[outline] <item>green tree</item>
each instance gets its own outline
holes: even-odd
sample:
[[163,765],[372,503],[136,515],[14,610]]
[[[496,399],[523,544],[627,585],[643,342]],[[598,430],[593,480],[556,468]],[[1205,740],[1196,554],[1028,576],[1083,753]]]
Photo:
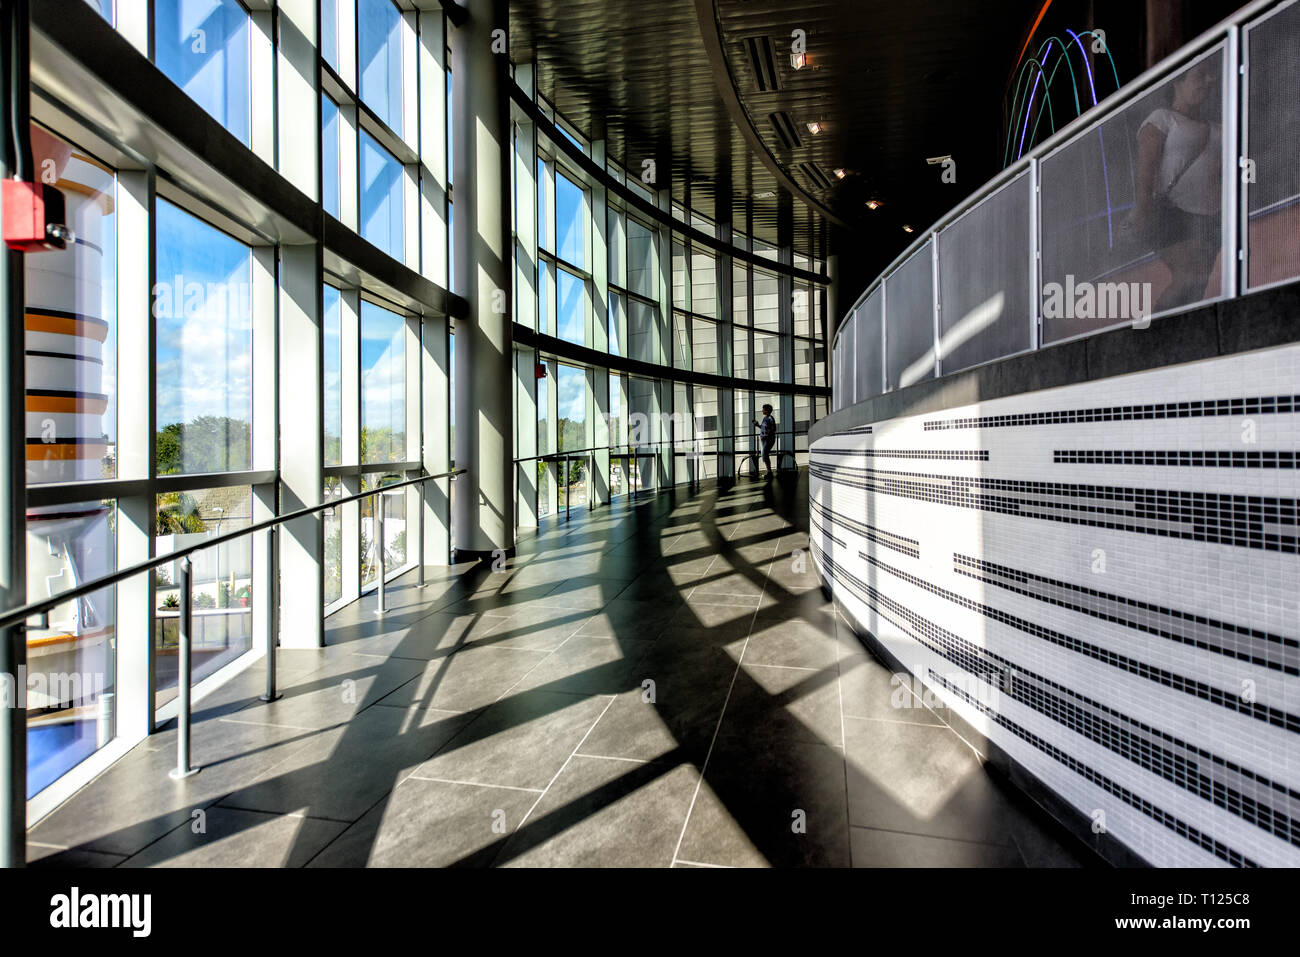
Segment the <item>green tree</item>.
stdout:
[[188,423],[170,423],[156,433],[156,474],[201,473],[248,470],[251,466],[251,425],[247,422],[222,416],[200,416]]
[[197,503],[189,494],[181,492],[159,494],[156,517],[157,535],[201,533],[206,531],[206,525],[199,515]]

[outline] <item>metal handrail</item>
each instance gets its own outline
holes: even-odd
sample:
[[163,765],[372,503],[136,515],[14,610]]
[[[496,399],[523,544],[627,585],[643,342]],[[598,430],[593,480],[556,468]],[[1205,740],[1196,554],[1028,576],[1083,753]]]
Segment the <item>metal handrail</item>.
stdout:
[[[700,436],[693,438],[660,440],[653,442],[598,446],[581,449],[565,450],[525,457],[519,457],[514,460],[516,464],[532,461],[559,461],[572,458],[576,458],[598,452],[610,452],[612,457],[623,458],[652,456],[657,454],[630,450],[637,450],[662,446],[751,438],[755,437],[756,433],[738,433],[729,435],[707,436]],[[710,455],[719,454],[740,454],[742,449],[702,451],[698,454]],[[785,435],[796,436],[808,433],[795,430],[780,430],[775,434],[779,437]],[[675,454],[693,454],[688,452]]]
[[461,468],[445,472],[378,486],[373,489],[315,506],[311,506],[272,517],[235,530],[132,565],[124,569],[89,580],[56,595],[20,606],[0,613],[0,629],[23,623],[32,616],[43,615],[70,600],[95,592],[162,565],[185,559],[194,552],[209,548],[264,530],[275,528],[285,523],[375,495],[441,478],[452,478],[468,470]]
[[[1110,116],[1144,96],[1175,72],[1221,43],[1231,40],[1237,31],[1261,19],[1288,0],[1254,0],[1185,45],[1177,51],[1103,99],[999,172],[925,229],[872,280],[843,315],[831,339],[832,367],[838,366],[834,354],[855,313],[899,268],[928,243],[935,241],[941,232],[963,216],[982,205],[989,197],[1062,147],[1078,137],[1092,132]],[[1224,196],[1225,215],[1236,214],[1239,210],[1226,208],[1234,200]],[[1225,122],[1225,137],[1237,138],[1240,131],[1234,127],[1230,131]],[[1240,148],[1234,152],[1225,146],[1225,154],[1240,155]],[[1044,346],[1036,338],[1033,347],[1036,351]],[[1032,245],[1037,251],[1039,239],[1034,235]],[[835,381],[834,386],[837,391],[843,384]],[[871,396],[883,393],[872,391]]]

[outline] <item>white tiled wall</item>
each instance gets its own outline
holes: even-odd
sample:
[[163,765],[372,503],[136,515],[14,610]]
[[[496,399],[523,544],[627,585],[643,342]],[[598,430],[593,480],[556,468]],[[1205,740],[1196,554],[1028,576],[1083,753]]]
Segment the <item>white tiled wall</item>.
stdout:
[[[1293,412],[926,431],[923,423],[971,417],[1300,394],[1300,345],[1150,371],[871,424],[872,431],[823,437],[812,446],[811,499],[831,512],[919,542],[919,559],[882,546],[842,526],[821,528],[844,542],[843,548],[820,534],[814,513],[812,540],[842,569],[933,624],[1030,672],[1114,712],[1108,719],[1165,748],[1175,738],[1196,750],[1193,773],[1213,767],[1217,757],[1277,786],[1251,781],[1241,794],[1263,797],[1281,817],[1268,830],[1186,787],[1127,758],[1120,743],[1107,747],[995,687],[962,676],[959,667],[916,641],[914,630],[887,620],[841,581],[834,581],[816,547],[813,554],[846,610],[916,674],[925,677],[931,669],[980,693],[996,713],[1065,753],[1064,763],[1022,739],[955,695],[936,688],[942,699],[1045,784],[1143,858],[1156,865],[1300,865],[1300,802],[1284,792],[1300,792],[1300,734],[1237,709],[1242,700],[1300,717],[1300,676],[1052,604],[954,572],[954,553],[1268,634],[1239,639],[1270,660],[1296,661],[1300,624],[1300,556],[1292,552],[1214,543],[939,503],[849,486],[853,473],[818,476],[818,467],[840,465],[892,473],[941,475],[947,488],[961,488],[963,478],[978,478],[1277,498],[1292,504],[1300,497],[1300,469],[1057,464],[1053,450],[1111,450],[1300,452],[1300,414]],[[1222,691],[1231,703],[1225,706],[990,618],[867,563],[859,552],[946,591],[1164,672]],[[852,452],[987,450],[989,460],[871,457]],[[1067,494],[1064,500],[1117,509],[1115,522],[1144,521],[1130,499],[1084,500]],[[1295,538],[1298,528],[1293,517],[1265,529]],[[1185,835],[1182,824],[1218,843],[1219,854]],[[1145,802],[1174,821],[1171,827],[1139,809]],[[1024,502],[1042,494],[984,491]],[[1109,780],[1108,785],[1089,780],[1082,766]],[[1133,609],[1130,621],[1149,621],[1144,610]],[[1237,773],[1218,765],[1216,781]],[[1121,715],[1147,726],[1146,730],[1122,723]],[[1098,519],[1087,507],[1073,517]]]

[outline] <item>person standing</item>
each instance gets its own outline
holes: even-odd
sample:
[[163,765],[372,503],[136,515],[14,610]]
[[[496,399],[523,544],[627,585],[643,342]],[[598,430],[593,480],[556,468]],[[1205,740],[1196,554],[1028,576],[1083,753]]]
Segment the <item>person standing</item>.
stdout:
[[762,408],[763,416],[761,420],[753,423],[759,428],[759,436],[763,461],[766,468],[766,477],[771,478],[772,472],[770,454],[775,444],[777,431],[777,423],[772,413],[774,408],[769,404],[764,404]]

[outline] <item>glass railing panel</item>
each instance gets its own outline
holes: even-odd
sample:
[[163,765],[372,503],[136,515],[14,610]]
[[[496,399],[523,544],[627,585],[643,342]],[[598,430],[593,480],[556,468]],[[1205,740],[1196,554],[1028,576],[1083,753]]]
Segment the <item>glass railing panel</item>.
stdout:
[[1033,348],[1031,289],[1031,183],[1027,170],[973,208],[939,233],[940,351],[942,372],[949,373]]
[[886,343],[886,361],[887,385],[889,389],[902,388],[934,377],[934,298],[931,241],[927,241],[892,273],[885,279]]
[[1042,258],[1042,326],[1044,343],[1056,342],[1189,306],[1220,295],[1226,233],[1221,201],[1228,166],[1224,146],[1225,60],[1222,43],[1043,159],[1040,165]]
[[878,287],[857,309],[855,315],[855,360],[853,373],[855,401],[859,401],[879,394],[882,388],[883,374],[883,353],[882,334],[883,312],[883,291]]
[[1246,72],[1246,142],[1242,152],[1247,165],[1241,170],[1246,211],[1245,242],[1247,261],[1247,287],[1254,289],[1300,276],[1300,164],[1295,160],[1300,150],[1300,30],[1300,4],[1289,4],[1246,30],[1244,44]]

